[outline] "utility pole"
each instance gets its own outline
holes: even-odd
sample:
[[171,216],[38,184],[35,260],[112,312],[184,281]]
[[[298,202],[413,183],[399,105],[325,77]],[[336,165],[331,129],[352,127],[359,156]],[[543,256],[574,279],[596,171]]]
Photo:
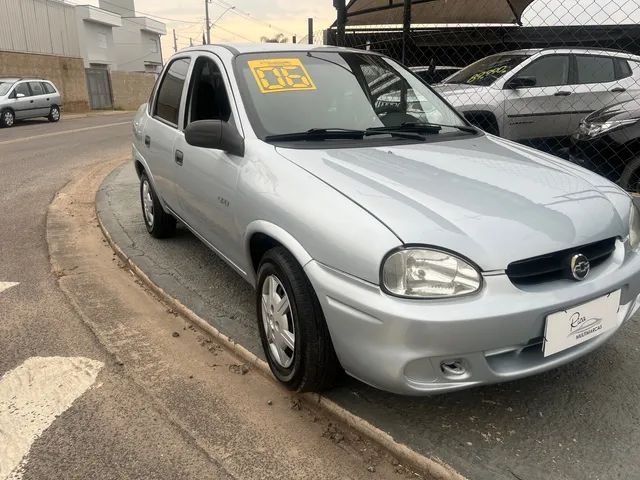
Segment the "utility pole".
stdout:
[[308,18],[308,42],[309,44],[313,44],[314,42],[314,37],[313,39],[314,33],[313,28],[314,22],[313,18]]
[[190,36],[190,47],[191,47],[195,46],[193,44],[193,40]]
[[174,49],[174,52],[176,52],[178,51],[177,42],[176,30],[174,29],[173,30]]
[[211,43],[210,35],[211,29],[209,13],[209,0],[205,0],[206,23],[206,38],[207,44]]
[[345,34],[347,18],[347,13],[346,4],[345,0],[334,0],[334,6],[337,12],[337,20],[336,24],[337,28],[336,37],[336,42],[337,46],[345,46]]

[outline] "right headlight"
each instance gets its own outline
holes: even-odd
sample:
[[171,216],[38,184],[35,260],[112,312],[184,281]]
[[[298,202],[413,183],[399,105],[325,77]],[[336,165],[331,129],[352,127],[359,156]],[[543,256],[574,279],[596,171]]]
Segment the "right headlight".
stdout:
[[629,218],[629,246],[633,251],[637,251],[640,246],[640,213],[638,209],[632,199]]
[[381,279],[383,287],[390,294],[401,297],[429,299],[455,297],[470,294],[476,292],[481,288],[482,280],[479,271],[466,261],[451,253],[424,247],[413,247],[400,250],[387,256],[383,264]]
[[581,122],[580,126],[578,131],[579,135],[591,138],[593,138],[625,126],[633,124],[638,122],[638,119],[625,119],[623,120],[612,120],[602,123],[592,123],[585,121]]

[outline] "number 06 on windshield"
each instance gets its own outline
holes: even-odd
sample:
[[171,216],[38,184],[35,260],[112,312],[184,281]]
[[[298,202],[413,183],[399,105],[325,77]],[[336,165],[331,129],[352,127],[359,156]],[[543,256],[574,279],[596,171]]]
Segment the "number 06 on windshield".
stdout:
[[247,62],[254,76],[262,94],[283,92],[316,90],[316,87],[308,72],[300,60],[295,58],[289,59],[276,59],[252,60]]

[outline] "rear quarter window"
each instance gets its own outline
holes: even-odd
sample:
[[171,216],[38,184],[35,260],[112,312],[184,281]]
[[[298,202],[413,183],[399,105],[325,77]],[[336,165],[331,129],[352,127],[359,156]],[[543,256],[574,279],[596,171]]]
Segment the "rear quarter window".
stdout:
[[51,84],[44,82],[42,84],[44,91],[48,94],[53,94],[57,93],[55,89]]
[[623,59],[616,59],[616,79],[620,80],[632,76],[632,70],[627,60]]

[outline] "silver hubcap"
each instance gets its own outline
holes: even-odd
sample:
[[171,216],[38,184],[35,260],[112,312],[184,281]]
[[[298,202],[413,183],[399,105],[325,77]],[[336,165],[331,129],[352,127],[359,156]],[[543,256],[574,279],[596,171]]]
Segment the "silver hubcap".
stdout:
[[51,115],[54,120],[58,120],[60,116],[60,113],[58,109],[57,108],[53,108],[55,109],[52,109]]
[[154,218],[154,212],[153,201],[151,193],[151,189],[148,181],[146,179],[143,183],[142,195],[143,207],[145,218],[147,222],[150,226],[153,226]]
[[6,126],[12,126],[14,122],[14,120],[13,116],[11,112],[5,112],[4,115],[4,122]]
[[266,279],[262,287],[262,318],[264,327],[272,358],[283,368],[287,368],[291,366],[294,360],[295,346],[295,332],[293,320],[293,316],[288,296],[281,282],[274,275],[270,275]]

